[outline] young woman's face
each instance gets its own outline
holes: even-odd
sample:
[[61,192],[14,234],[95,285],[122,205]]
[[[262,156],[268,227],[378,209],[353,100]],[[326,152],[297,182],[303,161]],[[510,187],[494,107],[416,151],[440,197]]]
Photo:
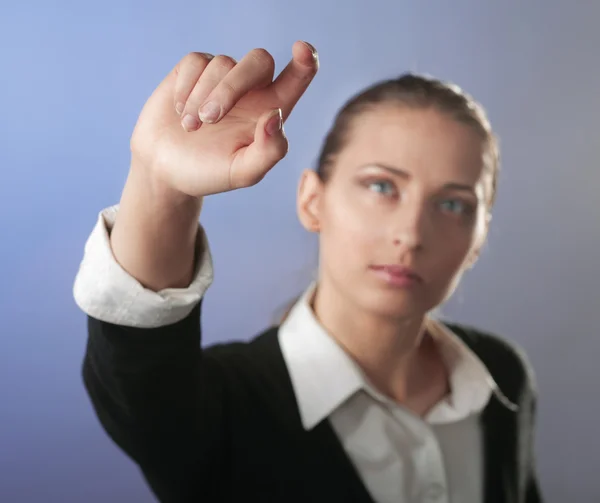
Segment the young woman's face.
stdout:
[[389,106],[383,106],[360,115],[354,122],[348,143],[335,159],[329,181],[323,186],[314,172],[305,172],[300,188],[298,202],[300,217],[306,227],[318,231],[320,235],[319,281],[351,301],[354,306],[387,316],[406,317],[423,314],[444,301],[453,291],[464,269],[474,261],[487,231],[486,186],[490,176],[484,169],[484,144],[474,130],[433,109],[422,110]]

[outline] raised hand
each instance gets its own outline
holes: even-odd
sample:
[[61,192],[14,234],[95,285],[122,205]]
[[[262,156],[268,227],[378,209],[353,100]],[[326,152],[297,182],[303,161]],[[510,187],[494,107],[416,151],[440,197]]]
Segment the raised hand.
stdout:
[[287,66],[274,81],[274,60],[265,49],[253,49],[239,63],[227,56],[213,56],[203,53],[191,53],[184,57],[156,89],[145,105],[136,125],[131,141],[133,161],[169,187],[187,195],[198,197],[255,185],[286,154],[288,146],[283,130],[283,124],[317,72],[319,66],[316,51],[305,42],[296,42],[292,49],[293,57]]

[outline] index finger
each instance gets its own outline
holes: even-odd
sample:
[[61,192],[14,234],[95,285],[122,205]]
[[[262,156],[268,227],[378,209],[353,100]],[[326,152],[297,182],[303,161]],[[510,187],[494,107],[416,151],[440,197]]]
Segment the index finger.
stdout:
[[280,106],[284,120],[287,118],[298,101],[310,84],[317,72],[319,67],[318,53],[314,47],[306,42],[297,41],[294,45],[292,49],[293,58],[270,86],[276,94],[277,100]]

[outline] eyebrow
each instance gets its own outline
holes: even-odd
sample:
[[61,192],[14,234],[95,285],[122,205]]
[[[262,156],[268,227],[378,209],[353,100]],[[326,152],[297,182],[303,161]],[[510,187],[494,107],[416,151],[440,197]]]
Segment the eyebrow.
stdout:
[[[376,167],[382,169],[400,177],[408,180],[411,176],[409,173],[399,168],[379,163],[370,163],[365,165],[361,166],[361,168]],[[474,187],[468,184],[464,184],[455,182],[449,182],[444,185],[444,188],[449,189],[465,191],[476,195]]]

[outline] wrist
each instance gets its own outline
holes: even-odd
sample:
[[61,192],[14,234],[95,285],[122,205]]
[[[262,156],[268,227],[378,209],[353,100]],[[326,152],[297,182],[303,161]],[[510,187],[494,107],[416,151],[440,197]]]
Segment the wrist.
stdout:
[[197,219],[202,206],[203,197],[195,197],[180,191],[170,185],[156,173],[144,165],[132,155],[128,178],[134,185],[142,187],[152,207],[159,208],[168,212],[173,211],[195,214]]

